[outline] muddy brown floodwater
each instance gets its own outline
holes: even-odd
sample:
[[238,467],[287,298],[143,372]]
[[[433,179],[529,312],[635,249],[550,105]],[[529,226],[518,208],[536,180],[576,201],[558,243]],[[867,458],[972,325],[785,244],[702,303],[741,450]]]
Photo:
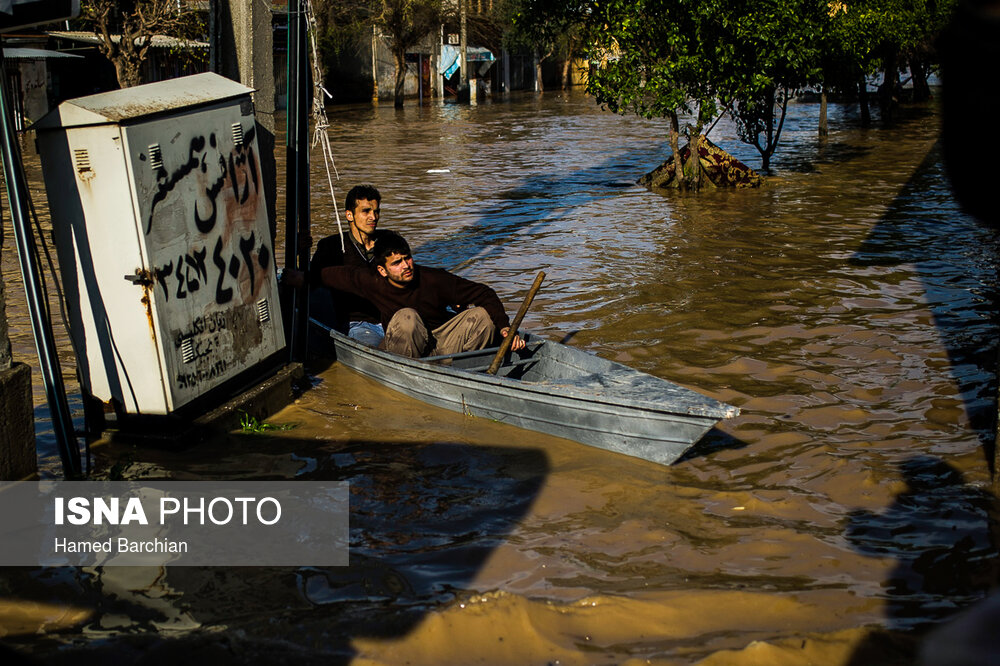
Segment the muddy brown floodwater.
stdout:
[[[0,634],[6,644],[56,662],[107,656],[170,655],[196,646],[224,662],[286,660],[364,664],[552,664],[907,663],[921,632],[982,598],[994,575],[988,456],[996,348],[997,238],[958,211],[942,171],[935,109],[915,109],[894,129],[861,130],[851,109],[834,108],[827,145],[815,141],[815,105],[794,105],[773,176],[763,190],[661,197],[634,184],[666,151],[666,124],[604,113],[583,94],[545,94],[471,107],[455,106],[330,108],[340,202],[350,185],[370,181],[383,192],[381,225],[407,235],[418,261],[492,284],[513,312],[539,269],[549,276],[524,325],[532,330],[707,393],[742,408],[674,466],[664,467],[416,403],[333,364],[312,366],[313,388],[270,420],[296,429],[267,435],[235,435],[193,450],[165,453],[114,445],[97,448],[97,462],[138,478],[347,480],[352,488],[350,568],[30,569],[0,573]],[[9,242],[3,253],[16,355],[34,361],[30,334]],[[336,229],[323,165],[313,161],[313,237]],[[711,138],[752,165],[760,163],[723,121]],[[39,406],[42,473],[58,475],[56,451]],[[72,356],[63,345],[64,368],[72,378]]]

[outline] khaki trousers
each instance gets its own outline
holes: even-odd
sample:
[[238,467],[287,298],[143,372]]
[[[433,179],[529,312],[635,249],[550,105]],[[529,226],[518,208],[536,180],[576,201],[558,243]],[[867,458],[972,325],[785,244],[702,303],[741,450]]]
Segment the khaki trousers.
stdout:
[[409,308],[399,309],[386,326],[385,338],[380,346],[383,350],[413,358],[451,354],[484,348],[488,346],[496,333],[494,324],[484,308],[474,307],[460,313],[432,331],[429,332],[416,310]]

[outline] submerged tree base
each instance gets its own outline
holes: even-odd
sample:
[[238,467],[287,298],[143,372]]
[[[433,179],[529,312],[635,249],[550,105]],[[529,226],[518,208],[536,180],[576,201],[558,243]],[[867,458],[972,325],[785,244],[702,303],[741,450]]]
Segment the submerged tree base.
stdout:
[[[710,141],[702,135],[699,150],[700,163],[702,174],[702,187],[727,187],[742,188],[759,187],[763,182],[763,178],[752,169]],[[654,191],[664,191],[678,188],[680,184],[675,175],[674,155],[673,155],[660,166],[640,178],[638,183]],[[689,159],[690,143],[680,150],[682,163]]]

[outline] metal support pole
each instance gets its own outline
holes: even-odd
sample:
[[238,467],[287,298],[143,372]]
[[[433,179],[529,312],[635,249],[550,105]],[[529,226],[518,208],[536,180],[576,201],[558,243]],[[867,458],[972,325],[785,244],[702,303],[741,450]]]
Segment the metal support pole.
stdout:
[[[310,247],[299,248],[299,238],[310,234],[308,134],[310,99],[307,22],[303,0],[289,0],[288,59],[286,130],[286,143],[287,147],[285,268],[308,271]],[[305,359],[308,334],[308,290],[293,290],[289,297],[286,312],[289,322],[286,326],[290,360],[300,362]]]
[[6,68],[0,56],[0,147],[12,224],[41,373],[65,476],[69,478],[79,478],[81,474],[81,462],[79,448],[72,421],[48,313],[48,307],[42,287],[34,237],[31,228],[28,204],[29,194],[14,125],[13,111]]

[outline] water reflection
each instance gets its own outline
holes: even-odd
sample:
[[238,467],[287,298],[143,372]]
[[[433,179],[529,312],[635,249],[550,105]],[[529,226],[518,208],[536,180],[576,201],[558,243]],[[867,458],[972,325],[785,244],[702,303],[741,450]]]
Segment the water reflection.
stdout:
[[[352,478],[361,501],[356,566],[349,570],[168,570],[169,598],[204,628],[243,627],[258,650],[283,638],[290,654],[351,654],[382,663],[468,663],[470,654],[490,659],[503,641],[507,663],[664,661],[685,664],[755,644],[787,642],[796,657],[804,635],[820,633],[818,643],[833,644],[866,626],[893,629],[937,621],[977,594],[976,581],[928,574],[956,563],[943,550],[954,515],[964,534],[986,535],[990,525],[978,494],[990,481],[982,447],[984,403],[992,385],[994,239],[959,215],[940,172],[935,116],[919,115],[893,129],[855,130],[849,108],[831,107],[831,137],[824,146],[815,139],[815,106],[790,108],[787,141],[775,161],[777,174],[763,190],[661,197],[631,183],[663,159],[665,124],[605,114],[584,96],[545,94],[477,107],[343,108],[330,112],[343,189],[372,181],[384,194],[382,224],[408,236],[420,260],[493,285],[508,304],[516,304],[538,269],[550,276],[525,322],[529,329],[705,392],[743,410],[669,469],[413,403],[335,365],[314,365],[313,388],[276,419],[301,424],[292,435],[170,454],[120,448],[102,453],[137,477],[175,474],[185,478]],[[37,573],[12,585],[24,598],[111,609],[84,572],[74,586]],[[314,238],[336,229],[322,165],[313,163]],[[158,641],[154,625],[135,607],[136,625],[107,640]],[[917,456],[946,462],[954,474],[927,462],[933,482],[910,479],[906,462]],[[711,137],[755,165],[724,120]],[[15,344],[22,358],[34,352],[15,314]],[[965,552],[978,561],[994,556],[978,535]],[[52,642],[79,639],[71,630],[56,630]]]

